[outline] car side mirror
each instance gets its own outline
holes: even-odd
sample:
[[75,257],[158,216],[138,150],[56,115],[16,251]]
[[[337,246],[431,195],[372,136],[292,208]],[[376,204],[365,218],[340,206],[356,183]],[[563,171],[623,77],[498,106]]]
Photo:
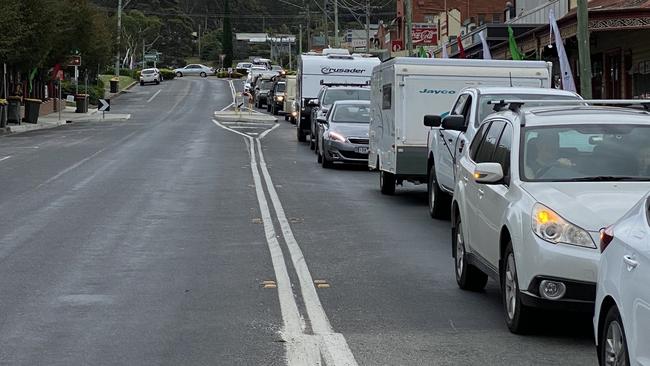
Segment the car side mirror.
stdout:
[[425,115],[423,121],[425,126],[428,127],[440,127],[442,118],[438,115]]
[[467,128],[465,124],[465,117],[461,115],[449,115],[441,120],[441,125],[443,129],[465,132]]
[[319,103],[318,99],[311,99],[310,101],[309,99],[308,106],[312,107],[315,107],[319,105]]
[[473,176],[474,180],[478,183],[489,184],[493,184],[498,183],[502,181],[504,177],[503,169],[500,163],[478,163],[475,167]]

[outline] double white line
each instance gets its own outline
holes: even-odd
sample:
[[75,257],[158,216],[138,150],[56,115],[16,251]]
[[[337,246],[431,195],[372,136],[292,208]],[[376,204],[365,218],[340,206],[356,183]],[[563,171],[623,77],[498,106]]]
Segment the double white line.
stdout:
[[[250,148],[251,169],[254,181],[256,193],[262,217],[266,239],[269,249],[275,274],[284,328],[282,333],[286,346],[288,365],[321,365],[321,359],[328,365],[358,365],[343,335],[333,331],[315,288],[312,277],[300,247],[294,236],[268,170],[263,154],[261,141],[272,129],[266,131],[256,138],[222,125],[216,120],[212,121],[222,128],[242,136],[246,139]],[[300,285],[300,293],[308,316],[302,317],[293,293],[290,279],[283,251],[277,238],[269,205],[263,187],[262,176],[270,199]],[[311,333],[306,332],[305,317],[309,320],[311,327]],[[234,89],[230,80],[230,86]]]

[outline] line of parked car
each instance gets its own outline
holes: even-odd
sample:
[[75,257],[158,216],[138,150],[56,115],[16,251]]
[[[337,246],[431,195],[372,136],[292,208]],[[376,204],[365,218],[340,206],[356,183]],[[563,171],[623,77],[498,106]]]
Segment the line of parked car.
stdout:
[[650,107],[650,101],[585,101],[576,93],[551,89],[552,65],[546,62],[396,58],[380,64],[371,57],[329,53],[302,55],[299,61],[294,108],[298,142],[309,142],[323,168],[331,168],[336,163],[367,164],[371,170],[379,170],[379,191],[390,196],[404,181],[427,185],[430,216],[437,219],[451,218],[451,250],[457,284],[462,290],[482,291],[490,277],[500,283],[506,324],[513,333],[530,333],[532,321],[541,310],[592,312],[599,361],[604,365],[650,365],[650,254],[650,113],[639,106]]

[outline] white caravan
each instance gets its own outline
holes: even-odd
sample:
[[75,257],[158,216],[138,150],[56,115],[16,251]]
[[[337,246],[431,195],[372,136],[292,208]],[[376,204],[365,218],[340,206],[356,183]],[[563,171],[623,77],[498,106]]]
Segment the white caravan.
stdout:
[[380,60],[375,57],[354,56],[347,54],[302,54],[298,61],[297,90],[296,100],[300,103],[299,118],[297,118],[297,139],[303,143],[311,130],[311,107],[308,102],[312,99],[316,99],[320,90],[324,84],[366,84],[370,82],[373,68],[380,64]]
[[427,136],[430,129],[422,124],[424,115],[446,115],[460,90],[472,86],[504,86],[549,87],[551,82],[552,68],[551,63],[540,61],[464,60],[466,59],[434,59],[399,57],[385,62],[374,69],[372,77],[371,118],[369,137],[369,167],[380,171],[380,191],[385,194],[394,194],[395,185],[407,181],[418,184],[427,182]]

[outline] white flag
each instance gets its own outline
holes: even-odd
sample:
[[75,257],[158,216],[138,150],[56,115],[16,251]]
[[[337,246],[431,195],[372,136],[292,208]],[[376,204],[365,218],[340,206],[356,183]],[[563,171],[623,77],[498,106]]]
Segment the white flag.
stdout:
[[562,38],[555,18],[553,9],[551,9],[549,16],[551,32],[554,35],[561,73],[562,87],[565,90],[576,92],[576,88],[569,61],[564,47]]
[[442,49],[442,58],[449,58],[447,51],[447,42],[443,42]]
[[483,59],[486,59],[491,60],[492,58],[490,50],[488,45],[484,36],[484,32],[486,31],[482,31],[478,33],[482,44],[483,49]]

